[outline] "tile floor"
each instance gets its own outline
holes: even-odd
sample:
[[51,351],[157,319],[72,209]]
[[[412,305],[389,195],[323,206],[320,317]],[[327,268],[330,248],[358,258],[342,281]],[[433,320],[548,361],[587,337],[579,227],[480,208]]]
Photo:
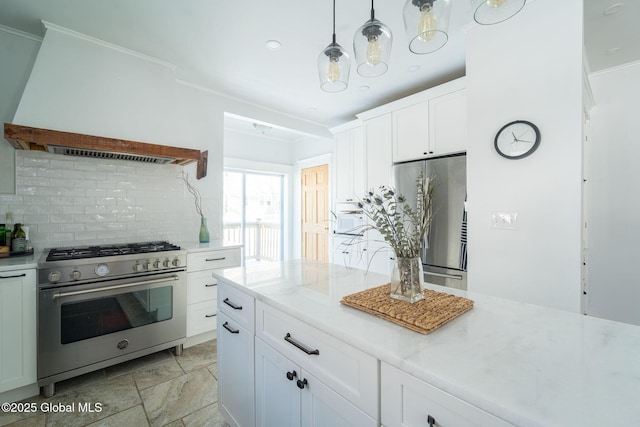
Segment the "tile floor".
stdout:
[[[217,402],[217,372],[216,341],[212,340],[186,349],[181,356],[174,356],[172,350],[167,350],[58,383],[55,395],[48,399],[38,396],[26,399],[21,402],[35,403],[37,408],[57,405],[73,405],[68,412],[39,411],[31,414],[12,414],[0,413],[0,426],[23,427],[84,427],[119,427],[123,426],[138,427],[150,426],[155,427],[219,427],[228,426],[218,411]],[[87,402],[95,411],[100,403],[101,411],[88,412]],[[85,403],[85,411],[79,408]]]

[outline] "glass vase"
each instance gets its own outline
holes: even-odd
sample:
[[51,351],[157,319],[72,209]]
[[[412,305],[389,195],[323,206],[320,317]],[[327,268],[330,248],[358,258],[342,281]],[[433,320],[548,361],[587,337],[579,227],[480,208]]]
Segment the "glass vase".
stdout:
[[390,285],[390,297],[412,303],[424,299],[424,279],[422,261],[420,257],[405,258],[401,257],[397,257],[392,270]]
[[207,220],[205,217],[201,217],[201,222],[199,234],[199,242],[202,243],[207,243],[209,242],[210,238],[209,232],[207,226]]

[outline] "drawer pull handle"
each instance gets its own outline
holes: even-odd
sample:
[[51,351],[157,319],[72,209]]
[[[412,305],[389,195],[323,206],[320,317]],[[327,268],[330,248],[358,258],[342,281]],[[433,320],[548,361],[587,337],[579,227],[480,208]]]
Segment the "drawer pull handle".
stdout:
[[304,352],[309,355],[319,355],[320,353],[318,349],[311,350],[307,347],[300,343],[292,337],[290,333],[287,333],[285,337],[284,336],[284,340],[288,342]]
[[302,389],[306,388],[305,387],[308,383],[307,379],[306,378],[302,380],[297,380],[297,382],[296,383],[298,388]]
[[214,284],[205,284],[205,287],[213,287],[217,286],[217,283],[212,283]]
[[24,273],[19,275],[5,276],[0,276],[0,279],[7,279],[14,278],[25,277],[26,275],[26,273]]
[[434,427],[434,426],[436,423],[435,418],[430,415],[429,414],[427,418],[427,422],[429,426],[430,427]]
[[226,257],[219,257],[217,258],[212,258],[204,260],[207,262],[217,261],[221,261],[226,259]]
[[211,318],[217,316],[217,314],[208,314],[210,315],[205,315],[206,318]]
[[226,298],[222,301],[226,304],[231,307],[235,310],[242,310],[242,306],[236,305],[227,298]]
[[230,326],[229,326],[228,322],[225,322],[223,325],[224,328],[228,331],[233,334],[237,334],[239,333],[239,329],[234,329]]
[[297,372],[294,370],[290,372],[285,373],[288,380],[292,381],[297,376]]

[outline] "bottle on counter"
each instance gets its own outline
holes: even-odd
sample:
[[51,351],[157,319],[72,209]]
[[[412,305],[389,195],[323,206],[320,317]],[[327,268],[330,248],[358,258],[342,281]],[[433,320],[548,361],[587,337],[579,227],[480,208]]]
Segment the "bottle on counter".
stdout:
[[8,247],[11,248],[11,241],[13,226],[13,216],[12,212],[6,212],[5,217],[6,217],[5,230],[5,240],[3,244],[3,245]]
[[26,234],[22,227],[20,223],[15,223],[14,230],[12,234],[11,245],[11,252],[26,252]]
[[2,247],[6,245],[6,231],[5,224],[1,223],[0,224],[0,247]]

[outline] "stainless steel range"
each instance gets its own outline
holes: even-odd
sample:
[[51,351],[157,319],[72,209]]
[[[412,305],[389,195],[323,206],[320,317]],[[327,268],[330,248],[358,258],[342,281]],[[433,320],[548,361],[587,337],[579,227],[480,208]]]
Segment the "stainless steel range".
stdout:
[[38,264],[38,382],[46,398],[54,394],[56,382],[175,346],[176,354],[180,354],[186,338],[186,250],[164,241],[129,244],[50,249],[44,253]]

